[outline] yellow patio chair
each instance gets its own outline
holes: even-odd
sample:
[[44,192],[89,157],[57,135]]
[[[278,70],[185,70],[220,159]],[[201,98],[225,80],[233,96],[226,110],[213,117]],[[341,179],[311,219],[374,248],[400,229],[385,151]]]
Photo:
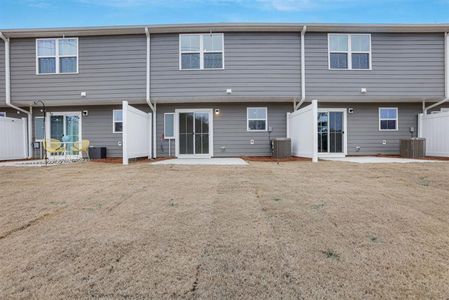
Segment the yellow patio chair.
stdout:
[[87,158],[90,160],[89,152],[89,148],[90,142],[89,140],[81,140],[83,141],[78,141],[74,142],[72,147],[73,151],[76,151],[81,153],[81,157],[83,153],[83,152],[87,154]]
[[43,145],[44,149],[52,155],[57,154],[63,154],[65,150],[64,147],[60,141],[56,139],[48,139],[43,141]]

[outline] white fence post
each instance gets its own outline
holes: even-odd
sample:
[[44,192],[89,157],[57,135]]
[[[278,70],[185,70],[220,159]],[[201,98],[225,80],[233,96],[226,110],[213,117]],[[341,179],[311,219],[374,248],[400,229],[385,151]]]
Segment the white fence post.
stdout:
[[123,165],[128,165],[129,161],[128,156],[128,103],[127,101],[123,101],[122,106],[122,134],[123,160]]
[[313,123],[312,127],[313,131],[313,152],[312,161],[314,162],[318,162],[318,101],[316,100],[312,100],[312,104]]

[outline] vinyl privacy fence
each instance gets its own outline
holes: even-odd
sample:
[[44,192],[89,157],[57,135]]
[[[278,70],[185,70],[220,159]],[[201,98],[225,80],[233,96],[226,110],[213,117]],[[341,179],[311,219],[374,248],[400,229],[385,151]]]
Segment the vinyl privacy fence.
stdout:
[[431,156],[440,156],[449,157],[449,112],[438,112],[440,113],[428,114],[427,115],[421,114],[419,116],[419,136],[426,139],[426,155]]
[[123,164],[127,165],[130,158],[146,157],[151,158],[152,154],[152,149],[151,145],[152,137],[152,114],[137,109],[129,105],[127,101],[123,101],[122,107],[123,119],[123,128],[122,135],[123,139],[122,143],[123,147]]
[[291,138],[292,148],[292,155],[294,156],[311,158],[315,163],[318,159],[318,136],[317,129],[318,107],[317,101],[313,100],[311,104],[292,113],[287,113],[287,137]]
[[27,153],[28,149],[27,142],[27,119],[25,118],[20,119],[4,117],[0,117],[0,160],[5,160],[22,159],[27,158]]

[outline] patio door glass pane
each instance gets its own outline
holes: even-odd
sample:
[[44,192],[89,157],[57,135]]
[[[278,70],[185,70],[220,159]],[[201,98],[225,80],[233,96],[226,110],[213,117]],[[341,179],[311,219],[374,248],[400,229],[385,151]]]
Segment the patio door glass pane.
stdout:
[[328,113],[326,112],[319,112],[318,115],[318,152],[328,152]]
[[329,135],[330,143],[329,141],[330,151],[332,153],[342,153],[343,151],[343,112],[330,112],[329,115]]
[[64,116],[60,115],[52,115],[50,118],[50,135],[51,139],[58,139],[56,140],[62,141],[62,139],[64,135]]
[[79,141],[80,139],[80,134],[79,130],[80,126],[80,117],[77,115],[69,115],[65,116],[65,134],[64,141],[66,144],[66,148],[67,154],[72,155],[76,155],[80,154],[76,151],[73,151],[73,143]]
[[195,113],[195,154],[209,154],[209,114],[206,112],[198,112],[200,113]]
[[179,140],[180,138],[179,147],[179,154],[194,154],[194,145],[193,141],[194,137],[194,113],[179,113]]

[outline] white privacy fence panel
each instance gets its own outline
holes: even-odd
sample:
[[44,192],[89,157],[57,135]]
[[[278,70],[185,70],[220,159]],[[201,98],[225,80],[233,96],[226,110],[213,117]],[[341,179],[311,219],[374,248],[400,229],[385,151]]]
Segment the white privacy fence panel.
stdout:
[[318,159],[318,141],[317,126],[318,108],[317,101],[313,100],[311,104],[295,112],[287,114],[287,136],[291,139],[292,147],[292,155],[300,157],[307,157],[312,158],[315,163]]
[[27,153],[28,149],[27,142],[27,118],[18,119],[5,117],[0,117],[0,160],[4,160],[21,159],[27,158]]
[[425,115],[421,114],[419,116],[419,135],[426,139],[426,155],[431,156],[442,156],[449,157],[449,112],[442,112],[438,113]]
[[127,101],[123,101],[123,105],[122,109],[123,115],[123,144],[123,164],[128,164],[128,160],[131,158],[144,157],[151,157],[152,155],[151,149],[152,133],[152,117],[151,113],[147,113],[130,106]]

